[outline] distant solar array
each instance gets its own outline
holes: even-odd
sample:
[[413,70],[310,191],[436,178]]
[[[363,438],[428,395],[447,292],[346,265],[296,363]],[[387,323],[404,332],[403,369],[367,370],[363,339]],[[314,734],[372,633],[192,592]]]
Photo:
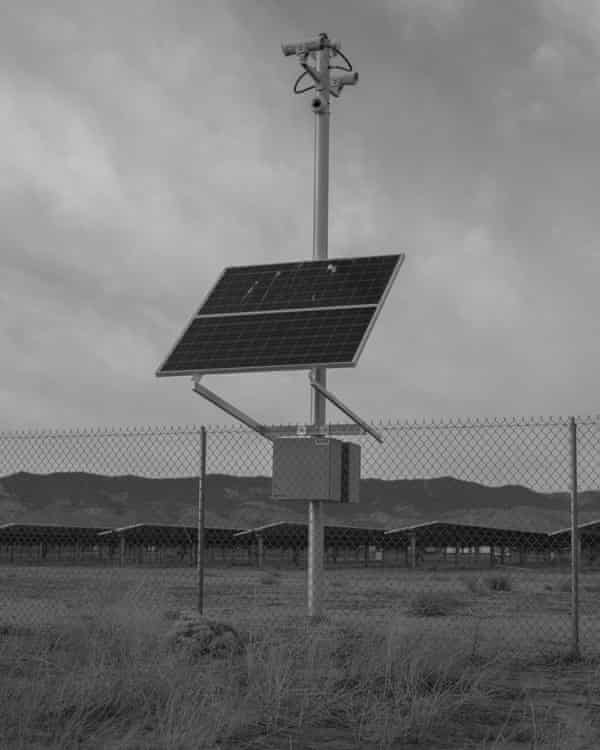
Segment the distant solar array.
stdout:
[[158,376],[287,369],[307,369],[318,366],[329,367],[352,366],[356,363],[403,259],[404,254],[388,255],[237,267],[226,269],[157,372]]

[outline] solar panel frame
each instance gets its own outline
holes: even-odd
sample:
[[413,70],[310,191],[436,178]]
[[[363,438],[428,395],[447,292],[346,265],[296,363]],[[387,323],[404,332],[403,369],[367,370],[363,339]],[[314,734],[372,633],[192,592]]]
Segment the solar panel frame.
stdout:
[[[209,314],[200,316],[199,313],[222,280],[224,276],[230,267],[224,269],[209,291],[202,304],[194,313],[156,372],[156,377],[193,376],[201,376],[211,374],[225,374],[229,373],[309,370],[317,367],[334,368],[346,368],[355,367],[365,347],[374,325],[389,294],[399,271],[405,259],[405,253],[390,254],[396,256],[397,260],[377,303],[364,305],[344,305],[326,306],[322,308],[310,308],[275,310],[263,311],[265,315],[281,313],[313,312],[319,309],[330,310],[337,308],[350,311],[370,306],[374,311],[351,360],[346,362],[308,361],[301,364],[275,365],[264,365],[207,369],[196,368],[183,370],[165,370],[164,368],[187,334],[193,323],[197,318],[204,317],[224,318],[232,316],[241,316],[256,317],[259,313],[255,311]],[[328,258],[327,262],[334,263],[352,258]],[[355,259],[359,260],[365,257],[381,257],[379,256],[361,256]],[[300,261],[305,264],[312,261]]]

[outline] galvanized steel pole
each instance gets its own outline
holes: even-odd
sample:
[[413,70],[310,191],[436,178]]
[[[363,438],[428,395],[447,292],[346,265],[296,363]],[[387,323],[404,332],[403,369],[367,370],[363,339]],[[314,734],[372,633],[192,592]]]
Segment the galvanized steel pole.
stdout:
[[572,633],[571,652],[574,657],[578,658],[580,654],[579,637],[579,566],[580,552],[578,518],[578,490],[577,467],[577,430],[575,418],[571,417],[569,421],[570,445],[570,506],[571,528],[571,611]]
[[[330,99],[332,95],[338,97],[344,86],[358,83],[358,73],[354,71],[348,59],[342,52],[339,42],[330,39],[327,34],[320,34],[318,38],[303,42],[282,44],[282,51],[285,56],[297,55],[304,72],[296,81],[293,92],[302,94],[314,88],[311,107],[315,115],[313,225],[313,260],[323,260],[328,258],[328,212]],[[308,534],[307,587],[308,615],[312,618],[319,618],[322,612],[324,534],[322,510],[322,500],[309,501]],[[318,388],[311,387],[311,422],[317,434],[326,434],[326,412],[327,378],[326,367],[316,367],[310,374],[311,383],[316,384]],[[347,67],[336,66],[343,74],[330,75],[330,58],[338,54],[345,60]],[[298,91],[297,86],[301,79],[308,75],[313,85]],[[308,62],[311,57],[316,61],[315,68]]]
[[[313,100],[313,110],[315,115],[313,235],[313,260],[322,260],[328,258],[328,202],[329,180],[329,128],[330,116],[329,69],[330,49],[326,46],[316,52],[316,69],[320,77]],[[322,500],[311,500],[309,504],[308,533],[307,578],[308,615],[312,618],[318,618],[322,615],[324,534]],[[323,395],[312,388],[312,423],[318,428],[324,428],[326,421],[326,401]],[[319,367],[313,370],[312,376],[319,385],[326,387],[327,383],[326,368]]]
[[203,615],[204,601],[204,569],[205,547],[205,510],[206,488],[206,429],[203,425],[200,430],[200,456],[198,500],[197,537],[197,554],[196,559],[197,581],[197,609],[199,614]]

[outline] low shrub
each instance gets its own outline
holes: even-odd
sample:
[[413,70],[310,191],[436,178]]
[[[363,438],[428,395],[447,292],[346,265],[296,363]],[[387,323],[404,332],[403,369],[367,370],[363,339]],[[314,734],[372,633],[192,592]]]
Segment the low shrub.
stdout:
[[479,576],[465,575],[460,579],[463,584],[468,591],[474,594],[480,594],[485,593],[485,588],[482,584],[482,580]]
[[513,590],[513,585],[511,577],[506,574],[490,574],[484,578],[484,582],[488,589],[493,591],[507,592]]
[[270,571],[272,572],[267,572],[262,575],[259,582],[263,585],[272,585],[276,584],[280,582],[280,573],[277,571]]
[[411,615],[422,617],[445,616],[452,614],[461,607],[462,602],[455,597],[449,594],[441,592],[422,592],[412,597],[409,603],[408,610]]

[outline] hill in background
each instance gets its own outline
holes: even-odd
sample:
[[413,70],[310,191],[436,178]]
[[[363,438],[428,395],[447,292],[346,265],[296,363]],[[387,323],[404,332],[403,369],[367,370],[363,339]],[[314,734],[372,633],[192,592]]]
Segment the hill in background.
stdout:
[[[44,474],[18,473],[0,479],[0,523],[13,522],[115,527],[136,523],[195,524],[198,495],[198,478],[152,479],[135,476],[108,476],[86,473],[60,473]],[[555,530],[569,525],[569,497],[567,493],[539,493],[519,485],[493,487],[448,477],[425,479],[395,480],[367,479],[361,480],[361,503],[354,505],[325,504],[325,519],[329,522],[391,529],[424,521],[443,520],[498,527],[545,531]],[[306,505],[302,502],[283,502],[270,499],[271,481],[269,477],[242,477],[217,474],[207,476],[206,525],[215,527],[246,528],[277,521],[306,521]],[[600,518],[600,491],[580,493],[580,522]]]

